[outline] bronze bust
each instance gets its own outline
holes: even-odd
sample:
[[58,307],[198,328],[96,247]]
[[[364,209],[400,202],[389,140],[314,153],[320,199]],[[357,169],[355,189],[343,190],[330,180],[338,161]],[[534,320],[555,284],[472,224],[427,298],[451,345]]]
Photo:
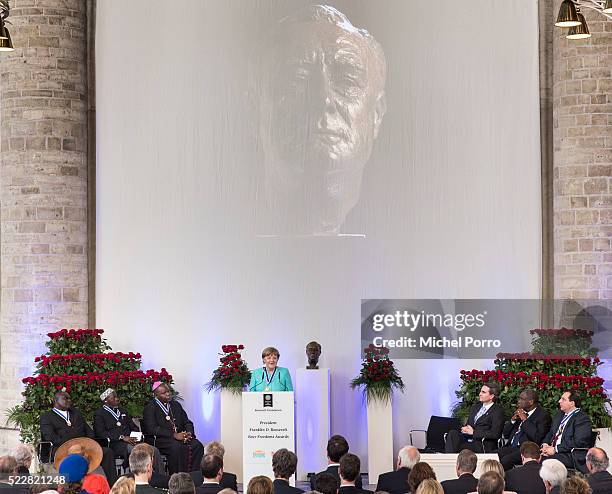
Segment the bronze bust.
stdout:
[[308,360],[308,364],[307,369],[318,369],[318,361],[321,354],[321,346],[317,341],[312,341],[306,345],[306,353]]

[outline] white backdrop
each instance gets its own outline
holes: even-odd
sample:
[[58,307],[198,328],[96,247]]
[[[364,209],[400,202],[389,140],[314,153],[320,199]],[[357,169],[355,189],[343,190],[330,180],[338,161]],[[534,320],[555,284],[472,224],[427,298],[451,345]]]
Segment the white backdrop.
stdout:
[[[252,226],[262,156],[250,108],[257,96],[248,86],[250,54],[278,19],[309,3],[303,1],[177,0],[170,4],[156,0],[98,1],[96,45],[97,79],[97,327],[105,328],[113,349],[141,351],[146,368],[168,367],[203,440],[215,438],[219,430],[218,399],[203,392],[223,343],[244,343],[250,367],[259,366],[261,348],[274,344],[281,352],[280,364],[294,371],[305,364],[304,345],[313,338],[324,346],[320,365],[332,368],[332,432],[346,435],[354,452],[367,459],[365,408],[361,396],[347,387],[360,368],[360,299],[365,298],[537,298],[540,294],[541,257],[537,0],[473,0],[457,8],[456,1],[330,1],[357,26],[367,28],[380,42],[388,59],[387,112],[364,177],[360,200],[347,219],[345,229],[366,234],[362,237],[312,237],[260,238]],[[410,428],[424,428],[431,413],[448,413],[458,382],[458,369],[482,363],[430,361],[398,362],[409,389],[395,400],[394,446],[407,442]]]

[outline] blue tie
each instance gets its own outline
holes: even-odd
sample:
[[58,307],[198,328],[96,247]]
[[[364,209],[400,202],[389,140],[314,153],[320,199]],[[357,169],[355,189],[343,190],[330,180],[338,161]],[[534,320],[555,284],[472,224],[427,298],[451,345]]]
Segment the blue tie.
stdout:
[[484,405],[483,405],[476,415],[474,420],[475,424],[479,419],[480,417],[486,413],[486,409]]

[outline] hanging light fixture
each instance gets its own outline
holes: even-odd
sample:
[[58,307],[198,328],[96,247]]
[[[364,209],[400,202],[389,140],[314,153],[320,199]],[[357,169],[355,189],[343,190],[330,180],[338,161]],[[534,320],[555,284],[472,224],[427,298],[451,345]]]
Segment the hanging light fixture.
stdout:
[[612,0],[606,0],[604,4],[602,12],[604,13],[611,14],[612,14]]
[[578,18],[576,8],[572,0],[564,0],[561,5],[555,25],[559,27],[566,27],[579,26],[581,23]]
[[9,31],[6,27],[5,22],[6,19],[9,15],[10,6],[9,5],[8,0],[0,0],[0,51],[13,51],[14,49]]
[[579,26],[574,26],[570,27],[568,33],[566,37],[568,39],[583,39],[591,37],[586,21],[582,13],[578,11],[577,16],[581,23]]

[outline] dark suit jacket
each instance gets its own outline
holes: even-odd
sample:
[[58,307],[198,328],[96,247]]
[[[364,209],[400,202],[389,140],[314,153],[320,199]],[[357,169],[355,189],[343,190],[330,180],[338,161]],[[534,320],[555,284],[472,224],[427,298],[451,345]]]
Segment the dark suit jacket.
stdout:
[[391,494],[401,494],[409,492],[409,487],[407,483],[407,479],[410,472],[410,468],[404,467],[394,471],[384,473],[379,475],[377,484],[376,491],[385,491]]
[[446,480],[441,483],[445,494],[465,494],[476,491],[478,480],[471,474],[462,474],[459,478],[450,480]]
[[298,488],[291,486],[288,481],[280,479],[275,479],[273,483],[273,488],[274,494],[300,494],[304,492],[304,491]]
[[612,493],[612,476],[609,472],[605,471],[593,473],[587,476],[587,480],[592,490],[592,494],[608,494]]
[[[580,410],[571,417],[565,426],[561,440],[557,445],[557,452],[570,454],[572,448],[578,447],[581,448],[587,448],[591,446],[591,440],[592,428],[590,420],[586,413]],[[554,418],[550,430],[542,442],[550,445],[553,438],[556,433],[563,418],[565,416],[564,412],[560,411]]]
[[90,426],[85,421],[81,413],[76,408],[69,411],[71,426],[67,425],[66,421],[51,410],[42,414],[40,418],[40,425],[41,437],[43,441],[52,441],[54,448],[58,448],[63,443],[71,439],[79,437],[86,437],[94,439],[94,433]]
[[[223,472],[222,479],[221,477],[220,485],[222,489],[229,488],[238,491],[237,486],[237,477],[235,474],[227,472]],[[203,476],[201,470],[191,471],[190,474],[196,487],[202,485],[203,481]],[[167,482],[168,478],[166,481],[166,489],[167,487]]]
[[518,492],[522,494],[546,494],[546,491],[544,483],[539,474],[541,466],[541,464],[536,461],[530,461],[521,466],[507,471],[505,476],[506,484],[505,490]]
[[119,436],[122,435],[128,437],[132,431],[139,431],[139,429],[133,421],[131,416],[124,410],[119,408],[121,415],[119,422],[121,422],[121,426],[116,426],[117,420],[108,411],[101,407],[95,411],[93,425],[94,432],[96,439],[103,441],[107,439],[111,442],[119,441]]
[[[166,420],[166,415],[153,399],[145,405],[143,412],[142,431],[146,436],[154,436],[168,438],[173,438],[174,432],[172,424],[172,420]],[[173,400],[170,403],[170,416],[173,420],[178,432],[190,432],[195,438],[194,426],[188,417],[182,406],[177,401]]]
[[215,483],[213,484],[203,484],[196,488],[196,494],[216,494],[221,490],[224,488],[219,484]]
[[[328,473],[334,476],[340,480],[339,473],[338,474],[339,465],[329,465],[326,470],[318,473]],[[362,482],[360,474],[356,480],[355,485],[358,489],[362,489]],[[310,482],[311,486],[311,490],[315,490],[314,484],[316,475],[311,478]],[[348,492],[344,494],[349,494]]]
[[165,494],[165,492],[160,489],[155,488],[148,484],[146,485],[138,485],[137,483],[135,490],[136,494]]
[[477,403],[471,408],[467,423],[474,429],[473,438],[475,442],[480,442],[484,437],[486,446],[485,447],[488,452],[497,449],[497,440],[501,437],[505,421],[504,417],[504,413],[501,407],[495,403],[475,422],[475,418],[482,405],[481,403]]
[[372,491],[370,491],[358,488],[354,486],[347,486],[343,487],[341,486],[338,490],[338,494],[371,494]]
[[513,424],[510,420],[505,425],[503,431],[503,435],[508,441],[508,446],[519,426],[522,423],[521,429],[521,433],[519,437],[519,444],[528,441],[532,441],[539,445],[542,443],[544,438],[550,429],[551,423],[551,417],[548,411],[538,405],[524,423],[517,419]]

